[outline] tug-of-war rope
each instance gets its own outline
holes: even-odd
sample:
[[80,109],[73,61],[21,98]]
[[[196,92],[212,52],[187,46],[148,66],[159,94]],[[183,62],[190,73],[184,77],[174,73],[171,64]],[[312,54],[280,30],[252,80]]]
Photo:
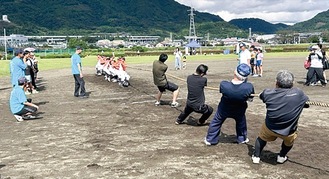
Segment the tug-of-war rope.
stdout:
[[[329,107],[329,104],[327,103],[319,102],[311,101],[307,101],[306,104],[311,105],[325,107]],[[166,73],[166,76],[168,76],[181,81],[187,81],[184,79],[179,77]],[[152,72],[151,70],[141,69],[143,68],[128,67],[130,68],[143,71],[147,71]],[[205,89],[214,90],[218,91],[219,89],[220,88],[210,87],[206,86]],[[251,94],[251,96],[258,97],[259,97],[259,94]]]

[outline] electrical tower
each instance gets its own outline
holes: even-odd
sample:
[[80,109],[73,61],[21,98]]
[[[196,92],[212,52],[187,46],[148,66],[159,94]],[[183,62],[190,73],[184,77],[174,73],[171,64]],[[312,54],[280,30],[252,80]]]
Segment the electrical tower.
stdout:
[[196,40],[196,33],[194,19],[194,14],[195,16],[194,12],[193,14],[194,8],[191,7],[191,9],[187,11],[190,11],[190,15],[189,13],[190,18],[190,22],[189,35],[190,41],[192,40]]

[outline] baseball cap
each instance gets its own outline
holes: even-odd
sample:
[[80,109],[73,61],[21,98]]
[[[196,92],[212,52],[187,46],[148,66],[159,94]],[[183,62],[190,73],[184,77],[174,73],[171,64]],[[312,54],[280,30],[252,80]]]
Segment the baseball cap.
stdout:
[[239,47],[246,47],[246,44],[245,43],[241,43],[240,42]]
[[21,85],[23,85],[26,81],[27,83],[27,79],[24,77],[20,77],[18,80],[18,84]]
[[78,46],[77,45],[76,50],[82,50],[84,49],[80,46]]
[[16,55],[20,54],[25,52],[21,49],[17,49],[16,51],[15,49],[15,55],[18,56]]
[[314,45],[310,48],[314,50],[319,50],[320,49],[318,45]]
[[237,73],[243,77],[246,77],[250,74],[251,70],[249,66],[249,65],[243,63],[243,64],[238,65],[237,70],[236,68]]

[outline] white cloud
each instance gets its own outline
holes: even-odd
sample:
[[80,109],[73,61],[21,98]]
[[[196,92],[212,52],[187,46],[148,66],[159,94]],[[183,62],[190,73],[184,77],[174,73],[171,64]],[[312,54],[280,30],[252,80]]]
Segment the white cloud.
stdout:
[[267,21],[273,23],[295,23],[307,20],[313,18],[317,14],[321,12],[325,11],[329,9],[329,0],[263,0],[221,0],[175,0],[178,2],[187,6],[192,6],[198,11],[204,12],[208,12],[213,14],[218,15],[226,21],[238,18],[259,18]]

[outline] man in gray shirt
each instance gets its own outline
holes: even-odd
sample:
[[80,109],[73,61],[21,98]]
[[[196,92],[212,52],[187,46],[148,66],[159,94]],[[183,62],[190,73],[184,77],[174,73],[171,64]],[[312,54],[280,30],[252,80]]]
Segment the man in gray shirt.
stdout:
[[252,157],[253,163],[260,163],[260,155],[267,142],[276,140],[278,138],[284,139],[281,146],[281,150],[277,158],[277,163],[284,163],[288,159],[286,155],[291,149],[293,145],[294,141],[297,137],[297,127],[299,118],[302,111],[304,107],[310,107],[306,103],[309,99],[303,92],[300,88],[293,88],[294,77],[292,73],[288,71],[283,70],[278,72],[276,79],[276,88],[272,89],[266,89],[260,94],[260,98],[266,105],[267,110],[265,122],[262,126],[261,130],[255,144],[255,151]]

